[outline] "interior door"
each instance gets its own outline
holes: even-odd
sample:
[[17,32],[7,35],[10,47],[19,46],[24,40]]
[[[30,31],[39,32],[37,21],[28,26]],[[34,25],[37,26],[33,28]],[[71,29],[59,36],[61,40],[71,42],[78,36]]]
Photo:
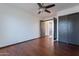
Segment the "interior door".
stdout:
[[48,20],[50,21],[45,21],[41,22],[41,28],[40,26],[41,30],[41,36],[48,36],[54,38],[54,20]]

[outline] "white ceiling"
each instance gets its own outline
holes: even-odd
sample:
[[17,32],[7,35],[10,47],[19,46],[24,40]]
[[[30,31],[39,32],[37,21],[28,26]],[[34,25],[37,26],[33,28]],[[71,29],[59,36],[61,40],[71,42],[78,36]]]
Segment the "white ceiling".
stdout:
[[[6,5],[17,6],[15,7],[20,8],[32,14],[37,15],[39,14],[37,14],[38,10],[38,5],[35,3],[10,3]],[[70,8],[74,6],[79,5],[79,3],[55,3],[56,7],[55,5],[55,8],[53,7],[48,10],[54,11],[52,10],[60,11],[65,9]],[[39,15],[39,16],[43,17],[43,18],[51,16],[53,13],[49,14],[45,12]],[[45,5],[48,5],[53,3],[45,3]]]
[[77,5],[79,5],[79,3],[56,3],[56,7],[57,11],[59,11],[69,8],[73,7]]
[[[38,5],[35,3],[11,3],[8,5],[12,5],[17,6],[24,9],[29,11],[32,12],[35,10],[38,10]],[[79,5],[79,3],[55,3],[57,11],[60,11],[64,9],[70,8],[74,6]],[[49,5],[54,3],[46,3],[43,5]]]

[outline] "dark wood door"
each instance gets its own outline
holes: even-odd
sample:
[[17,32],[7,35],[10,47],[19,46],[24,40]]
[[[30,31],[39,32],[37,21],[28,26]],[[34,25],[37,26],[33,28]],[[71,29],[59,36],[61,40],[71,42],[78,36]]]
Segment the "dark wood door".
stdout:
[[68,40],[67,34],[68,28],[67,30],[68,23],[67,25],[68,20],[67,22],[67,17],[65,16],[61,16],[63,17],[59,17],[59,27],[58,25],[59,31],[59,40],[63,42],[67,42],[68,41],[67,38]]
[[59,41],[66,42],[66,43],[79,44],[79,13],[75,13],[73,14],[62,16],[59,17],[59,22],[58,26],[59,36]]
[[54,40],[58,39],[57,38],[57,20],[58,19],[54,18]]

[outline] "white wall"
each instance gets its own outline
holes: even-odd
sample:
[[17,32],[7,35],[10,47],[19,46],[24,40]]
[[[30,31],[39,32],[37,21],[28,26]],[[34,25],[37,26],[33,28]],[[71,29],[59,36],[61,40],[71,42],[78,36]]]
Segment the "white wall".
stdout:
[[79,12],[79,5],[73,7],[66,9],[65,9],[56,13],[58,14],[56,15],[60,16],[70,14],[74,13]]
[[0,4],[0,47],[3,47],[8,45],[13,44],[20,42],[25,41],[36,38],[40,37],[39,36],[39,19],[34,16],[35,15],[30,14],[26,11],[23,10],[16,7],[9,6],[4,4]]

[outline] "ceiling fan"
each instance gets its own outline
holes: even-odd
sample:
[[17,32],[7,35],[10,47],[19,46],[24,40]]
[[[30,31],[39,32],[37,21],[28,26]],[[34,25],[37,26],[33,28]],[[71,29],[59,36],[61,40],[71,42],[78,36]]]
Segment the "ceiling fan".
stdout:
[[48,13],[52,13],[48,10],[47,9],[55,6],[55,4],[47,5],[49,6],[44,6],[44,3],[37,3],[38,7],[39,5],[39,10],[38,14],[39,14],[44,11]]

